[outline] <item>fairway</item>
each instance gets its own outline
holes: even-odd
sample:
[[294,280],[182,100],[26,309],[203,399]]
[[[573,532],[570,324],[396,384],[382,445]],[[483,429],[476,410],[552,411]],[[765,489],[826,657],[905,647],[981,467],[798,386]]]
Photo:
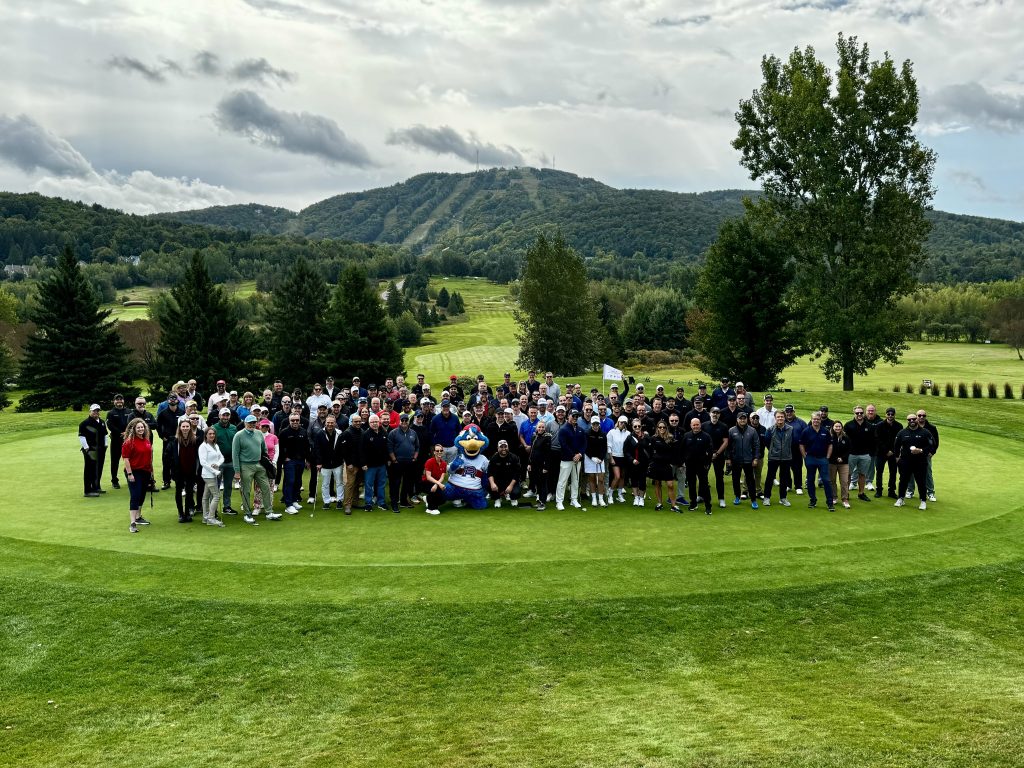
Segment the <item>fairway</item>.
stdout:
[[[779,766],[1019,766],[1024,744],[1024,657],[1020,638],[1024,613],[1024,402],[892,394],[867,385],[857,394],[823,385],[807,362],[792,371],[810,390],[788,394],[803,416],[825,401],[843,418],[857,401],[895,406],[901,416],[923,404],[942,435],[934,466],[938,500],[923,511],[882,498],[831,513],[792,494],[793,507],[716,507],[712,516],[619,506],[581,511],[511,509],[380,512],[303,511],[253,528],[229,517],[225,529],[178,524],[171,491],[157,494],[144,512],[153,524],[134,537],[127,532],[127,491],[84,499],[75,427],[85,414],[0,414],[0,449],[4,481],[0,521],[0,766]],[[511,305],[500,287],[482,281],[449,281],[466,299],[468,317],[431,334],[437,340],[407,353],[434,383],[451,372],[499,376],[516,351],[513,337],[495,354],[487,341],[496,330],[512,331]],[[1005,348],[915,344],[909,364],[892,375],[911,382],[940,367],[955,381],[1022,381]]]

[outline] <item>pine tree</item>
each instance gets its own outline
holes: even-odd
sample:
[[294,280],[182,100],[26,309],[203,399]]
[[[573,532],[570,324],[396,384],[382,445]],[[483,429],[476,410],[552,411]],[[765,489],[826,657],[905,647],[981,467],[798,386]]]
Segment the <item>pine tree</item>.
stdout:
[[268,312],[267,332],[269,373],[282,379],[289,385],[305,387],[329,373],[326,361],[321,360],[321,351],[324,343],[326,314],[330,299],[330,291],[321,273],[312,267],[303,257],[299,257],[282,284],[272,295],[272,302]]
[[450,297],[448,304],[448,314],[451,316],[457,316],[465,313],[465,304],[460,292],[453,292]]
[[402,371],[403,355],[396,338],[393,324],[387,321],[380,298],[374,286],[368,282],[365,270],[356,264],[350,264],[343,270],[333,293],[326,323],[326,356],[343,376],[360,376],[364,382],[379,382]]
[[434,326],[440,325],[444,317],[438,312],[436,305],[430,308],[430,315],[431,325]]
[[30,393],[19,404],[19,410],[62,409],[73,405],[76,409],[95,401],[110,402],[115,392],[129,389],[134,374],[127,350],[116,330],[116,323],[109,320],[111,310],[100,310],[98,297],[81,270],[71,250],[68,246],[58,259],[54,272],[39,285],[37,302],[29,318],[38,326],[35,333],[26,343],[20,378],[21,385]]
[[436,306],[443,308],[447,308],[449,304],[450,298],[449,292],[447,291],[446,287],[442,287],[439,292],[436,301]]
[[422,328],[428,328],[434,325],[426,303],[419,303],[416,314],[416,319]]
[[619,322],[612,309],[611,302],[607,294],[602,292],[598,297],[597,319],[598,325],[601,330],[598,343],[599,362],[614,364],[620,363],[624,356],[624,347],[619,329]]
[[10,387],[10,382],[13,378],[17,370],[17,365],[11,350],[6,341],[0,340],[0,412],[11,404],[8,394]]
[[397,284],[393,280],[388,283],[386,291],[386,300],[385,304],[388,317],[395,319],[400,317],[407,308],[402,292],[398,289]]
[[222,287],[213,284],[201,253],[196,252],[180,283],[171,290],[168,300],[155,304],[154,320],[160,325],[161,335],[156,349],[154,371],[157,378],[150,383],[152,392],[166,392],[176,379],[195,378],[201,392],[213,392],[216,379],[223,378],[231,384],[235,381],[249,381],[256,373],[254,359],[255,338],[238,309],[227,297]]
[[587,288],[586,268],[582,256],[567,245],[560,233],[550,242],[542,234],[528,250],[525,257],[518,309],[515,314],[520,331],[517,337],[520,344],[519,367],[553,371],[557,375],[578,375],[593,365],[597,354],[595,342],[597,323],[596,313]]

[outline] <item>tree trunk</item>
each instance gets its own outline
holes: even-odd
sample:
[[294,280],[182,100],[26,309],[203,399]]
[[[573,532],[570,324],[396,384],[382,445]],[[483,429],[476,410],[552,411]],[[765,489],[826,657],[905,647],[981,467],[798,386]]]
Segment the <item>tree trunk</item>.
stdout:
[[843,391],[852,391],[854,387],[854,373],[852,364],[846,363],[843,367]]

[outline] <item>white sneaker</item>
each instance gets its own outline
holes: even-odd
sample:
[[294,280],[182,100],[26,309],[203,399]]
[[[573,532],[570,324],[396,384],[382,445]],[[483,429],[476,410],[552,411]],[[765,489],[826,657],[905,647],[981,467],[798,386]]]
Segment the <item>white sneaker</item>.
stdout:
[[850,503],[845,501],[843,503],[842,501],[842,506],[846,509],[850,509],[851,507]]
[[440,514],[439,510],[435,509],[426,509],[426,514],[434,516],[436,516]]
[[563,503],[559,501],[556,505],[556,510],[560,511],[564,511],[565,508]]
[[309,504],[311,505],[315,503],[315,498],[311,496],[307,499],[307,504]]
[[554,501],[554,495],[551,493],[549,493],[546,498],[546,502],[550,503],[550,502]]
[[258,516],[263,512],[262,507],[254,507],[251,513],[252,517],[256,517]]
[[296,511],[300,510],[304,507],[297,501],[290,506],[293,506]]
[[791,502],[788,501],[788,499],[780,499],[780,503],[782,506],[789,507],[791,506]]
[[501,508],[502,502],[503,501],[499,498],[494,501],[493,507],[497,509]]
[[459,499],[457,499],[452,502],[454,507],[459,508],[463,507],[463,501]]
[[801,488],[796,488],[795,491],[797,495],[803,495],[803,489]]
[[244,522],[254,526],[258,524],[255,518],[247,514],[242,517]]
[[900,499],[897,499],[894,505],[896,507],[900,507],[904,506],[904,499],[902,498],[898,498]]
[[236,490],[240,490],[240,482],[239,480],[235,480],[233,484],[233,488]]
[[869,482],[866,483],[865,490],[868,491],[875,491],[873,483],[869,481]]
[[510,503],[513,508],[517,508],[518,506],[518,501],[517,499],[513,499]]
[[720,508],[724,508],[726,507],[726,503],[724,499],[720,499],[719,502],[719,506]]
[[936,502],[936,498],[934,493],[929,493],[927,499],[930,502]]
[[857,488],[857,483],[852,481],[849,485],[849,490],[856,490]]
[[602,495],[598,495],[598,505],[601,507],[606,507],[608,506],[608,502],[606,500],[605,496]]
[[740,495],[741,500],[745,500],[748,498],[746,493],[744,493]]
[[527,491],[523,493],[523,498],[526,499],[534,498],[537,495],[531,490],[527,490]]
[[923,511],[927,509],[927,504],[925,501],[921,501],[918,508]]
[[765,498],[764,500],[763,498],[762,505],[765,507],[770,507],[771,505],[770,499]]
[[266,515],[266,519],[272,521],[276,521],[282,519],[282,515],[280,513],[268,512]]
[[777,479],[776,478],[773,482],[774,487],[775,486],[779,486],[780,485],[780,481]]
[[617,503],[625,503],[625,492],[620,490],[617,501],[619,502]]
[[908,490],[905,495],[905,498],[909,499],[913,498],[913,492]]
[[288,515],[293,515],[297,514],[298,511],[294,506],[290,505],[285,507],[285,513],[290,514]]
[[575,501],[571,501],[571,506],[577,509],[582,509],[582,505],[581,504],[578,500],[573,500]]

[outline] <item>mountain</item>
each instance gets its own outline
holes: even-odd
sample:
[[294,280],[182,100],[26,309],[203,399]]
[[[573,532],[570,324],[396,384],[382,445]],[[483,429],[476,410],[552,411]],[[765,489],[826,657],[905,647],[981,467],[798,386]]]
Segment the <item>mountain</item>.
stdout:
[[[466,174],[424,173],[392,186],[333,196],[295,213],[283,209],[251,204],[228,206],[157,215],[176,222],[215,226],[256,233],[299,235],[313,239],[340,239],[405,246],[417,253],[440,246],[474,258],[493,259],[522,252],[539,232],[559,228],[571,245],[588,257],[607,255],[629,259],[698,261],[725,219],[741,215],[743,197],[757,195],[754,191],[728,190],[702,193],[617,189],[591,179],[552,169],[517,168],[484,170]],[[927,244],[929,259],[920,277],[931,282],[977,281],[1015,278],[1024,272],[1024,223],[937,212],[929,213],[934,228]]]

